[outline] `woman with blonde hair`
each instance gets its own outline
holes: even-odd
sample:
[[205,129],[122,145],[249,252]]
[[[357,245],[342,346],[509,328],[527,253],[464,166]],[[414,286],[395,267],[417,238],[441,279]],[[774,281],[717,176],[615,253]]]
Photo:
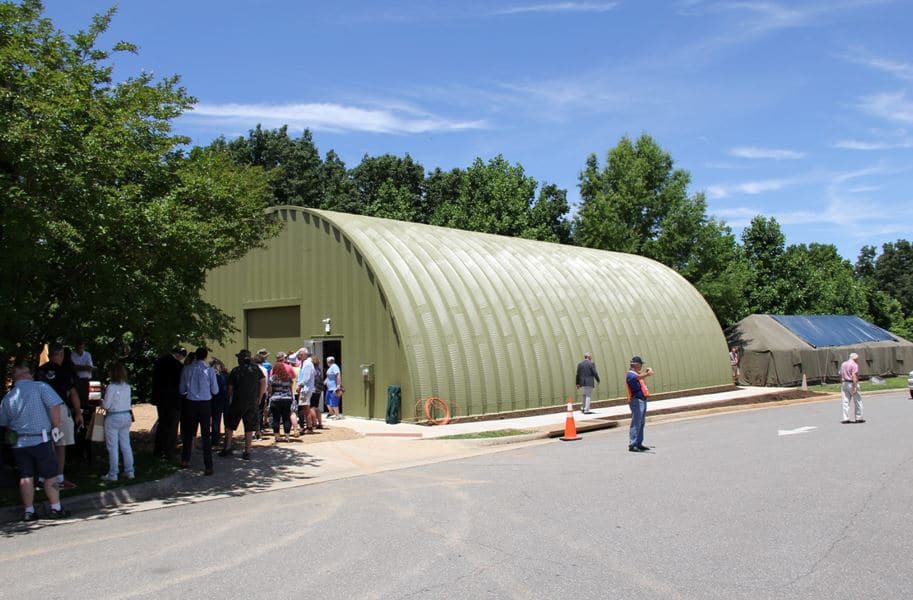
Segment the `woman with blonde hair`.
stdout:
[[120,362],[115,362],[109,370],[110,382],[105,391],[102,406],[106,412],[104,425],[105,437],[105,442],[109,458],[109,471],[101,478],[106,481],[117,481],[119,468],[119,453],[123,454],[125,475],[128,480],[135,479],[134,466],[134,459],[130,439],[130,430],[132,422],[132,412],[131,387],[128,382],[128,374],[125,366]]

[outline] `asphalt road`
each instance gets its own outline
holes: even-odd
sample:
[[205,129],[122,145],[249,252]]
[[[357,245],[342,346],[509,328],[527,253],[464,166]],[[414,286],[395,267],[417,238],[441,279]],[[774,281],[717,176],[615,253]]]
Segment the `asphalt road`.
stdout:
[[286,598],[703,598],[913,598],[913,402],[905,392],[866,398],[866,424],[840,425],[839,402],[780,407],[647,425],[646,443],[656,450],[642,454],[626,452],[626,429],[595,433],[576,443],[554,442],[468,459],[262,494],[31,529],[8,527],[0,532],[0,585],[6,598]]

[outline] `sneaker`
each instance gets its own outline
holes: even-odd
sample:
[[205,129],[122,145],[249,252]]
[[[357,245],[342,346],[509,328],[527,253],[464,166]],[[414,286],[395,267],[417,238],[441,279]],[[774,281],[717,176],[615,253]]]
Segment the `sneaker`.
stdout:
[[244,460],[251,460],[251,456],[250,453],[245,451],[242,455],[241,458]]
[[119,478],[115,475],[113,476],[109,474],[106,474],[100,477],[101,480],[109,482],[116,482]]
[[48,518],[51,519],[62,519],[67,518],[71,516],[71,512],[65,509],[61,508],[60,510],[56,510],[52,509],[49,511]]
[[227,457],[232,456],[234,450],[230,449],[224,449],[220,451],[216,454],[220,457]]
[[125,476],[127,480],[134,480],[135,478],[135,474],[133,473],[129,473],[125,475]]
[[32,511],[34,512],[25,512],[23,517],[23,521],[28,522],[32,522],[36,521],[40,518],[37,513],[37,512]]

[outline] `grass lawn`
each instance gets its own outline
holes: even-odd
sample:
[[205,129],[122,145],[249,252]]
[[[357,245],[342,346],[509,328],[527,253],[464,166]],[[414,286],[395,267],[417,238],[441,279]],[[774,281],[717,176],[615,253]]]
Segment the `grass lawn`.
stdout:
[[[883,384],[875,384],[868,380],[860,382],[860,392],[862,393],[890,389],[907,389],[908,385],[907,376],[899,376],[901,377],[885,378]],[[841,389],[841,383],[827,383],[829,384],[810,385],[808,390],[818,392],[839,392]]]
[[502,429],[500,430],[486,431],[439,437],[435,439],[450,440],[473,439],[481,439],[496,438],[529,434],[530,433],[534,433],[528,430],[510,429]]
[[[62,502],[65,506],[67,497],[71,497],[99,491],[113,489],[127,485],[164,478],[178,470],[178,466],[152,456],[153,439],[149,431],[132,432],[131,439],[134,456],[136,478],[128,482],[123,476],[116,482],[107,482],[100,479],[108,470],[108,455],[103,443],[93,443],[93,457],[91,463],[68,456],[65,471],[67,479],[77,485],[75,489],[61,491]],[[21,504],[18,487],[0,489],[0,506],[17,506]],[[35,502],[39,504],[47,500],[43,491],[36,491]]]

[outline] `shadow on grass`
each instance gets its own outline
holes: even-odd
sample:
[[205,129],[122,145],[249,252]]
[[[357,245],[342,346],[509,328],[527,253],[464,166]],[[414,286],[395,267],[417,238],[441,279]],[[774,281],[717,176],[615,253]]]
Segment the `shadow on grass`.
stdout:
[[[235,497],[266,491],[276,487],[313,478],[321,460],[299,449],[300,445],[289,443],[253,448],[250,460],[242,460],[237,439],[233,457],[220,458],[213,452],[214,472],[212,476],[204,476],[202,451],[195,449],[192,454],[190,468],[179,471],[178,466],[151,456],[151,440],[146,432],[137,432],[133,441],[137,478],[143,482],[121,480],[115,483],[104,482],[99,477],[107,471],[107,454],[102,444],[96,444],[92,463],[67,463],[67,474],[80,488],[61,493],[63,506],[73,512],[73,518],[62,521],[39,520],[28,524],[20,521],[0,524],[0,537],[12,537],[28,533],[49,525],[67,523],[87,518],[106,518],[128,513],[136,509],[139,502],[157,501],[161,507],[214,499]],[[4,505],[17,507],[11,518],[21,518],[18,489],[1,490]],[[43,492],[37,492],[35,504],[45,503],[39,512],[47,508]]]

